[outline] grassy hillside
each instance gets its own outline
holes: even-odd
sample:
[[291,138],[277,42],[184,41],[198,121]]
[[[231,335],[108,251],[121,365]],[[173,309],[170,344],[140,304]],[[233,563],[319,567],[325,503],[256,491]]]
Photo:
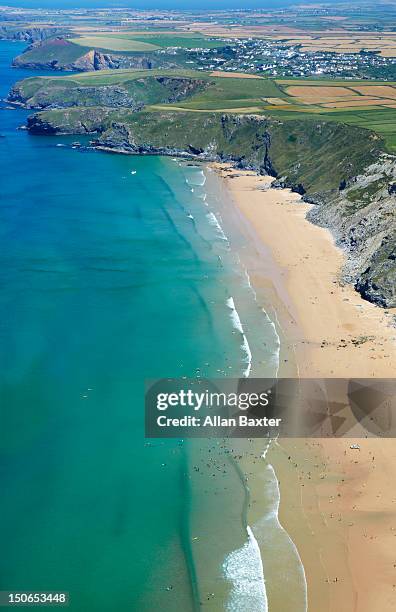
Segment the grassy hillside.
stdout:
[[[211,111],[222,112],[254,113],[273,117],[283,121],[302,119],[308,122],[324,121],[353,125],[375,131],[383,138],[389,151],[396,150],[396,87],[394,83],[387,83],[364,81],[275,80],[263,78],[239,78],[228,73],[223,77],[205,72],[181,69],[177,70],[124,70],[120,69],[115,71],[107,70],[88,72],[56,79],[50,77],[29,79],[18,84],[22,94],[33,106],[39,92],[41,98],[47,96],[55,104],[62,101],[62,96],[67,95],[65,89],[89,87],[94,88],[113,86],[124,88],[129,92],[133,90],[144,89],[139,83],[144,81],[148,76],[154,77],[167,76],[177,78],[197,79],[208,85],[198,88],[183,99],[179,98],[168,108],[174,111],[182,112]],[[150,112],[162,112],[164,99],[160,96],[152,95],[151,85],[145,94],[140,95],[140,101],[148,106]],[[353,107],[356,99],[361,100],[377,98],[377,103],[372,107]],[[329,104],[328,100],[347,102],[352,107],[329,108],[322,105]],[[305,104],[297,95],[290,95],[290,86],[299,88],[298,92],[304,94]],[[395,103],[384,106],[384,100],[391,100],[391,95],[395,95]],[[346,95],[340,96],[340,88],[347,91]],[[309,88],[309,95],[303,93],[305,86]],[[75,52],[75,45],[70,52]],[[312,94],[313,87],[317,93]],[[387,90],[379,89],[386,86]]]
[[199,34],[189,33],[184,34],[179,32],[161,33],[150,32],[144,33],[130,32],[113,32],[88,32],[79,37],[72,39],[75,44],[104,49],[112,51],[131,51],[135,52],[144,51],[151,51],[162,48],[175,47],[184,49],[199,48],[215,48],[223,46],[225,44],[222,40],[211,39]]
[[[205,78],[205,74],[196,71],[182,70],[165,70],[161,69],[143,70],[120,69],[115,71],[111,70],[95,71],[66,76],[61,79],[72,81],[81,86],[88,86],[117,85],[122,85],[124,82],[136,79],[144,78],[148,76],[174,76],[194,78]],[[58,82],[59,77],[54,77],[36,77],[42,79],[41,82],[43,85]],[[29,79],[22,81],[23,83]]]
[[132,94],[139,94],[139,100],[148,105],[153,112],[159,111],[162,107],[156,108],[155,104],[162,103],[167,99],[156,94],[158,82],[165,79],[173,79],[176,84],[177,80],[185,83],[188,79],[191,83],[189,95],[183,98],[177,97],[177,105],[186,110],[215,110],[224,111],[230,109],[249,109],[256,106],[258,111],[264,111],[262,99],[266,96],[274,96],[282,94],[275,82],[264,78],[251,79],[231,78],[224,78],[197,71],[175,70],[141,70],[135,71],[125,70],[101,71],[57,78],[47,77],[35,77],[19,82],[16,86],[21,96],[30,107],[41,106],[46,99],[51,104],[64,105],[69,99],[71,94],[78,96],[82,106],[85,92],[90,91],[91,97],[97,95],[99,100],[100,90],[111,87],[121,88]]
[[122,52],[143,52],[154,51],[160,47],[153,44],[141,41],[125,38],[107,36],[105,33],[101,36],[97,35],[84,36],[72,39],[71,40],[72,43],[78,46],[91,48],[95,48],[100,50]]
[[283,93],[282,97],[286,104],[282,106],[267,106],[267,110],[280,118],[286,119],[293,118],[296,113],[303,114],[308,119],[316,120],[319,116],[323,120],[341,122],[366,128],[375,131],[384,138],[389,151],[396,151],[396,82],[367,81],[307,79],[290,79],[275,81]]
[[273,80],[262,78],[252,79],[206,76],[211,85],[204,91],[183,104],[183,109],[199,110],[219,110],[223,111],[231,108],[258,107],[258,111],[265,111],[263,102],[266,97],[276,97],[283,94],[277,85]]
[[[313,193],[339,188],[340,182],[361,171],[370,163],[375,160],[381,142],[371,133],[363,142],[361,130],[351,127],[321,122],[315,124],[301,120],[281,122],[272,119],[248,116],[244,117],[206,113],[205,114],[169,113],[147,113],[131,114],[125,122],[135,144],[150,142],[152,146],[160,148],[172,148],[201,153],[213,154],[226,159],[232,159],[242,165],[270,171],[279,177],[285,177],[285,181],[296,186],[301,184],[304,190]],[[103,142],[111,141],[117,131],[112,128],[102,135]]]
[[13,62],[17,64],[21,61],[25,64],[50,63],[55,60],[61,65],[69,64],[74,62],[86,53],[90,49],[74,44],[66,39],[56,38],[44,42],[26,51]]
[[[179,33],[149,33],[138,36],[136,33],[132,35],[134,40],[145,42],[148,42],[161,48],[174,47],[178,47],[186,49],[197,48],[219,48],[225,45],[224,41],[220,39],[211,38],[195,33]],[[125,36],[123,33],[119,36]]]
[[[41,68],[70,71],[82,71],[110,69],[136,68],[140,69],[157,67],[166,68],[174,66],[185,66],[191,59],[188,49],[224,47],[224,41],[208,38],[203,35],[195,33],[169,32],[158,32],[96,31],[92,29],[84,31],[80,29],[72,38],[56,37],[56,29],[53,37],[46,41],[38,41],[35,45],[14,59],[14,66],[18,67]],[[91,63],[83,57],[89,51],[93,51],[97,54],[110,57],[96,59]],[[171,47],[171,53],[157,53],[158,50],[164,50]],[[177,48],[176,52],[172,51]]]
[[332,190],[338,191],[342,182],[347,181],[377,159],[383,143],[375,134],[367,132],[362,139],[362,129],[334,123],[318,121],[316,123],[299,120],[284,122],[254,115],[238,116],[215,113],[165,112],[132,112],[125,108],[104,113],[102,108],[75,108],[66,110],[53,110],[37,114],[30,124],[31,131],[39,132],[81,133],[95,131],[101,132],[100,142],[107,147],[135,152],[158,152],[171,154],[182,151],[205,158],[234,161],[242,167],[249,167],[278,176],[284,183],[311,194],[323,193]]
[[157,74],[152,71],[147,71],[147,75],[139,78],[131,78],[120,81],[107,82],[98,86],[93,85],[93,81],[88,81],[89,85],[74,78],[54,78],[34,77],[15,84],[10,93],[9,100],[19,102],[30,108],[77,107],[99,106],[108,107],[121,107],[136,110],[147,104],[179,102],[202,91],[208,86],[208,82],[202,79],[191,79],[187,77]]
[[[203,160],[229,161],[242,168],[249,168],[276,176],[279,186],[289,186],[317,204],[311,214],[317,223],[334,229],[340,242],[350,253],[347,274],[364,297],[384,306],[396,306],[395,282],[396,269],[393,245],[395,233],[394,197],[396,181],[394,158],[384,153],[385,141],[378,133],[386,128],[386,117],[377,118],[380,129],[373,131],[366,128],[375,111],[332,113],[328,111],[325,116],[311,111],[299,110],[298,105],[291,111],[268,107],[268,98],[284,100],[285,92],[276,82],[264,79],[225,78],[211,74],[177,71],[134,71],[127,70],[79,75],[62,78],[35,78],[22,81],[14,89],[15,98],[25,104],[50,108],[29,118],[28,126],[31,133],[62,134],[96,134],[96,145],[109,150],[140,154],[194,155]],[[391,122],[392,109],[382,109],[389,117],[388,139],[394,127]],[[360,121],[363,127],[349,124],[353,121]]]

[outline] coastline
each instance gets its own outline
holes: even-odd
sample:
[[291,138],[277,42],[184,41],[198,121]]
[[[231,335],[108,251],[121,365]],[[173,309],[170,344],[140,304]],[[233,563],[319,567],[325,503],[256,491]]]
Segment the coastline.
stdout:
[[[308,592],[308,610],[358,612],[390,611],[396,607],[395,562],[392,546],[396,530],[396,499],[392,492],[396,471],[396,450],[392,440],[382,439],[284,439],[273,442],[263,463],[261,443],[247,444],[240,464],[248,479],[250,497],[249,522],[259,542],[265,567],[266,550],[260,538],[259,524],[264,503],[263,489],[269,464],[274,467],[280,490],[279,519],[296,546],[305,570]],[[269,312],[269,303],[273,305],[282,342],[279,376],[318,377],[393,377],[396,352],[396,330],[393,326],[394,311],[381,309],[365,300],[350,286],[340,284],[339,279],[345,255],[336,246],[329,230],[314,225],[304,218],[312,205],[303,203],[300,196],[289,191],[270,188],[271,178],[221,164],[211,164],[221,178],[231,215],[240,214],[241,229],[267,258],[265,266],[256,266],[248,272],[264,308]],[[269,608],[279,610],[280,588],[268,585]],[[353,443],[359,443],[359,451],[350,448]]]
[[[271,259],[265,270],[266,278],[262,278],[262,268],[251,271],[255,287],[266,289],[270,284],[277,299],[276,308],[280,326],[294,355],[300,377],[393,377],[395,369],[391,362],[392,357],[396,357],[396,329],[393,325],[393,317],[396,313],[396,309],[382,309],[366,301],[349,285],[339,283],[344,256],[341,250],[336,246],[329,230],[315,225],[306,219],[306,214],[314,205],[303,203],[300,195],[293,193],[288,189],[274,189],[270,187],[271,177],[258,175],[253,172],[235,169],[223,164],[211,164],[224,181],[224,187],[246,222],[243,230],[249,232],[251,240],[259,241]],[[279,301],[283,306],[279,312]]]
[[[243,441],[244,455],[240,461],[249,494],[248,525],[249,543],[254,530],[264,560],[270,609],[275,612],[293,608],[296,612],[305,605],[303,593],[293,581],[285,584],[284,576],[276,583],[278,568],[287,574],[287,566],[271,565],[267,541],[263,540],[261,520],[264,508],[278,518],[277,497],[272,508],[262,487],[273,486],[277,496],[280,488],[279,533],[280,541],[287,541],[289,533],[305,566],[308,580],[309,609],[314,611],[333,610],[366,612],[394,610],[396,604],[393,586],[395,569],[392,546],[396,500],[392,496],[396,459],[391,440],[357,441],[361,447],[358,454],[349,448],[352,440],[279,440],[272,443],[263,459],[259,442]],[[248,269],[265,311],[273,316],[281,340],[280,359],[280,376],[345,376],[345,367],[350,367],[351,376],[391,376],[394,351],[393,337],[387,334],[391,317],[360,299],[351,287],[340,287],[337,283],[337,271],[342,264],[342,253],[335,248],[329,233],[304,220],[309,207],[290,191],[267,189],[272,179],[214,163],[215,170],[223,179],[225,192],[232,195],[234,212],[263,257],[259,268]],[[210,555],[210,546],[194,537],[194,549],[202,545]],[[326,232],[327,238],[309,234],[309,227]],[[217,609],[218,602],[204,601],[205,607]],[[96,147],[111,153],[130,153],[103,147]],[[317,271],[324,284],[317,296],[318,277]],[[290,565],[298,561],[291,546]],[[362,373],[363,364],[370,364],[370,374]],[[178,157],[187,161],[195,158],[187,153]],[[270,555],[280,550],[271,541]],[[259,212],[264,200],[268,206]],[[343,322],[339,325],[331,325],[338,320]]]

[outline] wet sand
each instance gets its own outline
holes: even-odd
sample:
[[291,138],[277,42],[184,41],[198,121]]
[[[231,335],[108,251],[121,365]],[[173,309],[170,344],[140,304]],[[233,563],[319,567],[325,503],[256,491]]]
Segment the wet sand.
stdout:
[[[262,514],[267,463],[274,466],[281,494],[279,520],[296,545],[305,570],[308,587],[308,610],[315,612],[385,612],[396,609],[396,511],[396,444],[394,440],[378,439],[282,439],[272,444],[264,462],[260,456],[263,443],[247,443],[241,465],[248,478],[250,493],[249,521],[262,548],[263,559],[268,554],[260,538],[258,522]],[[349,286],[344,286],[339,282],[344,255],[336,246],[329,231],[311,224],[305,217],[310,206],[288,190],[276,190],[268,187],[272,179],[218,165],[214,168],[224,180],[224,188],[229,195],[230,207],[235,205],[246,222],[242,230],[250,232],[251,240],[262,244],[267,260],[264,275],[262,265],[249,270],[253,284],[263,289],[273,302],[278,318],[279,331],[284,339],[280,375],[289,376],[292,372],[301,377],[394,377],[396,358],[396,330],[393,324],[394,312],[381,309],[365,301]],[[279,580],[279,588],[269,587],[269,608],[278,612],[285,611],[282,589],[283,580]],[[350,448],[356,442],[360,449]]]

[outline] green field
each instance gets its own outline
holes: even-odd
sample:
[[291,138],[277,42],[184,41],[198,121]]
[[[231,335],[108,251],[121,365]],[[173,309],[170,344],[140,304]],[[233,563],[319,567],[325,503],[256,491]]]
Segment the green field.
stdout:
[[[74,81],[81,85],[92,85],[96,86],[105,85],[112,85],[121,84],[130,80],[144,78],[150,76],[172,76],[198,78],[208,78],[208,73],[200,73],[196,71],[180,69],[168,70],[159,69],[143,70],[119,69],[117,70],[106,70],[81,73],[64,77],[64,80]],[[48,80],[55,81],[53,77],[33,77],[36,78],[43,78]]]
[[396,109],[367,109],[361,110],[339,111],[326,112],[322,111],[313,113],[305,112],[277,110],[271,111],[271,115],[283,120],[291,120],[302,116],[315,122],[319,119],[334,122],[343,123],[349,125],[354,125],[374,131],[384,138],[385,143],[389,151],[396,152]]
[[[383,137],[389,150],[392,151],[396,150],[396,108],[380,108],[375,106],[362,109],[328,109],[298,105],[283,89],[283,84],[270,79],[217,78],[209,77],[213,83],[211,87],[187,100],[174,106],[174,110],[195,110],[241,111],[259,113],[278,117],[285,120],[296,119],[302,117],[313,120],[322,119],[353,125],[373,130]],[[317,81],[304,81],[304,84],[334,86],[370,85],[369,81],[329,81],[317,83]],[[281,98],[288,102],[290,106],[287,110],[271,107],[265,102],[265,98]],[[374,85],[391,85],[389,82],[373,82]],[[151,110],[155,111],[156,107],[152,105]]]
[[159,47],[149,43],[127,38],[121,38],[110,36],[95,36],[85,36],[78,38],[70,39],[73,43],[83,47],[105,49],[111,51],[134,52],[142,52],[149,51],[149,52],[157,50]]
[[282,87],[289,85],[305,85],[321,87],[322,86],[331,87],[343,86],[352,87],[355,85],[396,85],[396,82],[392,81],[384,81],[378,80],[374,81],[366,80],[341,79],[309,78],[302,79],[301,77],[296,77],[294,78],[276,79],[276,82]]
[[291,85],[315,87],[345,87],[350,88],[362,86],[366,87],[387,86],[396,86],[395,82],[389,81],[345,80],[332,80],[288,79],[277,81],[291,107],[282,109],[270,108],[271,114],[284,119],[293,119],[298,115],[303,114],[305,118],[315,120],[319,118],[331,121],[336,121],[350,125],[354,125],[375,131],[384,138],[387,148],[391,151],[396,151],[396,108],[382,106],[380,101],[369,106],[357,108],[353,108],[353,101],[350,108],[325,108],[319,104],[315,105],[301,105],[295,98],[287,95],[287,87]]
[[152,44],[158,48],[179,47],[186,49],[195,48],[217,48],[225,45],[224,40],[207,38],[199,34],[189,33],[184,34],[180,33],[150,33],[138,35],[136,34],[121,33],[119,34],[111,34],[111,37],[132,40]]
[[206,75],[211,84],[209,88],[187,101],[183,103],[183,110],[214,110],[241,109],[245,107],[261,107],[264,111],[264,105],[263,98],[281,96],[282,93],[274,81],[267,79],[253,79],[213,77]]
[[[278,118],[283,121],[294,120],[301,118],[313,121],[322,120],[358,126],[375,131],[384,139],[388,150],[396,151],[396,108],[370,107],[349,109],[341,108],[325,108],[313,105],[302,105],[292,97],[287,95],[287,82],[263,78],[251,79],[213,76],[207,72],[180,70],[132,70],[102,71],[72,75],[60,78],[36,77],[23,81],[23,89],[27,97],[34,97],[36,92],[45,89],[48,95],[60,95],[55,92],[50,94],[51,90],[65,88],[63,96],[68,96],[67,90],[79,87],[90,86],[99,87],[107,85],[120,85],[139,98],[150,112],[162,112],[166,108],[170,110],[197,112],[208,111],[261,114]],[[163,76],[197,79],[207,85],[198,88],[184,99],[164,105],[158,92],[157,84],[153,83],[153,78]],[[371,85],[370,81],[351,81],[322,82],[317,85],[336,86]],[[269,104],[267,100],[272,98],[282,99],[289,103],[280,108]],[[292,83],[315,85],[317,81],[300,81]],[[380,85],[378,81],[372,85]]]
[[26,63],[31,62],[39,62],[44,61],[48,63],[52,61],[57,61],[60,65],[72,63],[77,60],[90,49],[72,43],[68,40],[55,39],[46,41],[41,45],[34,46],[23,53],[23,58]]
[[86,47],[92,47],[104,49],[112,51],[135,52],[155,51],[161,48],[173,47],[177,47],[185,49],[194,48],[214,48],[224,46],[224,42],[220,40],[210,39],[201,35],[193,34],[154,33],[140,34],[123,32],[119,33],[113,32],[107,33],[95,33],[71,39],[73,43]]
[[[246,79],[234,77],[215,77],[206,72],[180,70],[133,70],[99,71],[69,76],[63,78],[39,77],[29,79],[24,82],[24,88],[29,88],[29,93],[43,85],[47,88],[58,88],[60,84],[67,87],[76,86],[91,86],[118,85],[123,84],[128,90],[128,82],[158,76],[187,77],[207,82],[209,86],[204,90],[197,93],[186,100],[175,105],[182,110],[216,110],[220,111],[241,110],[259,112],[264,111],[265,103],[265,97],[285,96],[275,82],[266,78]],[[152,106],[151,111],[161,110]]]

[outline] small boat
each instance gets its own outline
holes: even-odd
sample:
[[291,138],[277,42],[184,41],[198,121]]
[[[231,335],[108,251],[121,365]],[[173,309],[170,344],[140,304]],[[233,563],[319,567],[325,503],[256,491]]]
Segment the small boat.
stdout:
[[130,173],[132,175],[134,175],[138,172],[136,170],[132,170]]
[[193,215],[191,214],[186,215],[189,217],[187,218],[194,219]]

